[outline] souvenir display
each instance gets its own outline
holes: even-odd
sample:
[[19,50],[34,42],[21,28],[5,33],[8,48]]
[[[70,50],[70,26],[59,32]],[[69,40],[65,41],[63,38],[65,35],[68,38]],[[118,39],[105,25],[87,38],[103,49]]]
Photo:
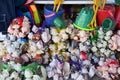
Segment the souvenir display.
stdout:
[[[61,3],[65,0],[55,0],[54,5],[43,5],[40,7],[34,4],[32,0],[22,0],[22,2],[18,3],[18,0],[16,2],[16,9],[18,9],[17,13],[17,17],[12,20],[7,30],[7,34],[0,33],[0,80],[119,80],[120,78],[120,32],[119,28],[120,16],[119,3],[116,4],[117,0],[114,1],[116,6],[106,5],[106,0],[93,0],[93,7],[88,7],[82,6],[82,9],[75,7],[76,11],[80,10],[79,13],[74,13],[73,7],[65,8],[69,6],[61,6]],[[67,8],[70,13],[67,16]],[[41,11],[39,11],[39,8],[44,9]],[[42,15],[43,17],[39,16]]]

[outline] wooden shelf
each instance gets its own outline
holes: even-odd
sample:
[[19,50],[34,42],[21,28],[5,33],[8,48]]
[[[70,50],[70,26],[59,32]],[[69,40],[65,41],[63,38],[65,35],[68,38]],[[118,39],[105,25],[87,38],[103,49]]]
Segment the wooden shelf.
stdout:
[[[66,0],[61,4],[93,4],[93,0]],[[54,0],[34,0],[34,3],[37,4],[53,4],[54,2]],[[108,4],[113,4],[115,2],[108,0],[107,3]]]

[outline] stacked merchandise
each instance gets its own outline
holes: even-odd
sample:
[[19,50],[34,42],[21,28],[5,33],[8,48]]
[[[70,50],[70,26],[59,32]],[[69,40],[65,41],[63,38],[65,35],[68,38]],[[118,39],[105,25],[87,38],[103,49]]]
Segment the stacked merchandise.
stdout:
[[[12,20],[7,30],[8,34],[4,35],[0,32],[0,60],[1,58],[0,67],[0,80],[94,80],[95,76],[99,80],[119,80],[120,76],[120,29],[120,16],[119,18],[120,12],[120,6],[106,5],[102,10],[101,5],[97,10],[97,7],[94,11],[92,7],[86,7],[82,8],[75,20],[74,15],[71,11],[71,9],[67,7],[61,7],[57,10],[54,10],[54,5],[44,5],[44,18],[46,19],[41,19],[40,14],[39,15],[36,5],[30,0],[26,1],[23,1],[24,5],[20,5],[16,3],[16,11],[17,17]],[[67,15],[66,10],[72,14]],[[96,3],[93,5],[97,5]],[[72,21],[73,19],[76,21]]]

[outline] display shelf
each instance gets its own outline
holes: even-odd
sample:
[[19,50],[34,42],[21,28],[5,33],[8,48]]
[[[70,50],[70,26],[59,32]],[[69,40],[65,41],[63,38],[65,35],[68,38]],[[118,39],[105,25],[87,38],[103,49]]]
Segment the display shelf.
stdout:
[[[93,4],[93,0],[66,0],[61,4]],[[54,2],[54,0],[34,0],[34,3],[37,4],[53,4]],[[107,3],[108,4],[113,4],[115,2],[111,1],[108,0]]]

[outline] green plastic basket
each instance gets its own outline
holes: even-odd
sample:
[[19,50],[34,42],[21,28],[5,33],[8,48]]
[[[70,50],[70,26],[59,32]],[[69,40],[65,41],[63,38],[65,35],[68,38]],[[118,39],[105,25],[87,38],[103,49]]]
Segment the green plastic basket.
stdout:
[[83,30],[91,31],[95,29],[93,28],[89,28],[88,26],[89,22],[90,24],[93,17],[94,13],[93,9],[85,7],[84,9],[83,7],[76,19],[74,23],[72,24],[77,28]]

